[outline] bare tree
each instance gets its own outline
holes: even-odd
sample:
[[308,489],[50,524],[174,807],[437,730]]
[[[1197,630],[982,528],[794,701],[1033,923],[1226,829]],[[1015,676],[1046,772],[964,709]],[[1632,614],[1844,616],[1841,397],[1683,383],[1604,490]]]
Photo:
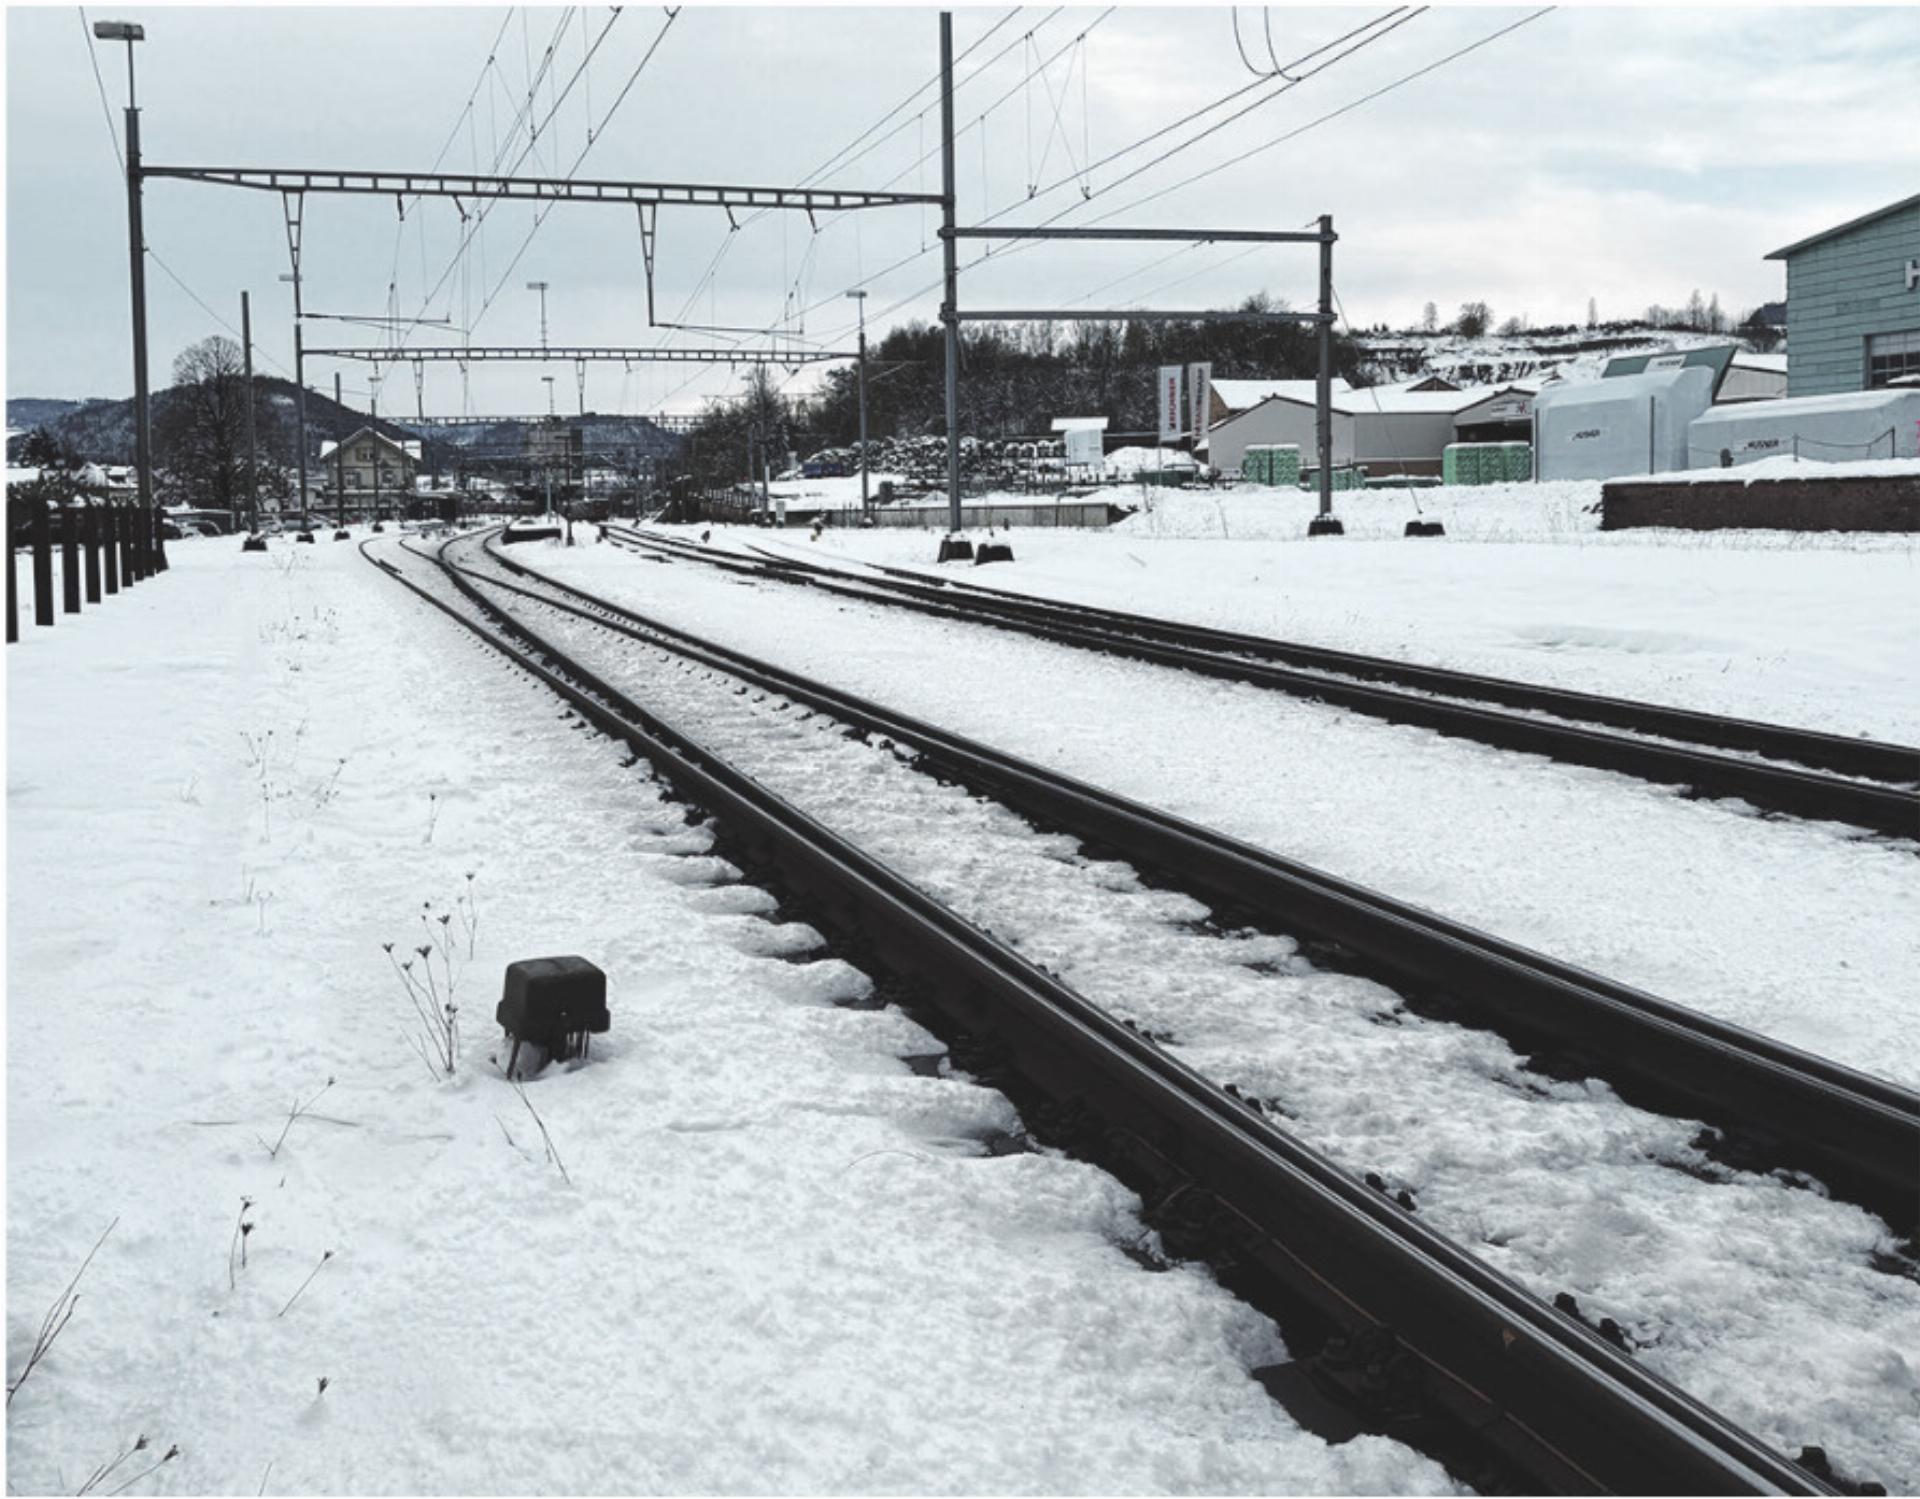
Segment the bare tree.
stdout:
[[1429,334],[1438,332],[1439,322],[1437,307],[1434,302],[1428,301],[1425,305],[1422,318],[1422,330]]
[[1598,324],[1597,300],[1590,296],[1588,303],[1586,325],[1589,329],[1597,328]]
[[247,459],[245,418],[246,398],[243,355],[237,341],[216,334],[186,348],[173,363],[173,387],[158,410],[154,433],[156,464],[161,470],[163,499],[205,508],[233,509],[246,504]]
[[1457,331],[1465,337],[1480,337],[1486,333],[1492,324],[1493,314],[1488,304],[1483,301],[1474,301],[1462,305],[1456,324]]

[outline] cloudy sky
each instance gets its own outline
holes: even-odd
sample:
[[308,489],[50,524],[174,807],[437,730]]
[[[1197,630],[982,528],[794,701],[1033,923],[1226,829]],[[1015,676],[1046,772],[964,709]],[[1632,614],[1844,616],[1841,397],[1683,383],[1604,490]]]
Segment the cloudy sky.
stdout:
[[[1915,192],[1920,173],[1920,13],[1912,8],[1672,9],[1437,7],[1426,11],[1353,8],[964,8],[956,14],[959,209],[962,220],[1290,228],[1331,212],[1339,233],[1335,288],[1354,323],[1412,323],[1430,299],[1448,316],[1468,298],[1545,323],[1681,303],[1696,286],[1737,312],[1784,291],[1770,249]],[[145,22],[137,59],[145,157],[152,164],[487,171],[665,181],[938,189],[937,13],[930,9],[662,8],[144,8],[85,12]],[[742,337],[649,329],[636,215],[618,206],[560,206],[536,229],[530,204],[496,204],[468,242],[455,204],[311,194],[306,203],[305,298],[309,311],[446,317],[476,344],[537,342],[540,304],[525,282],[546,279],[553,343],[698,346]],[[80,11],[14,8],[7,13],[7,393],[17,396],[123,395],[130,389],[124,194]],[[778,330],[784,341],[850,347],[853,286],[866,284],[874,327],[937,311],[937,221],[917,207],[808,218],[669,208],[659,214],[658,318]],[[156,180],[146,193],[154,383],[184,345],[239,319],[239,291],[251,291],[260,368],[291,367],[291,309],[281,204],[275,195]],[[1302,303],[1314,295],[1312,252],[1290,247],[1060,245],[1005,249],[961,279],[963,306],[1217,306],[1259,289]],[[544,410],[549,372],[562,410],[578,405],[572,365],[475,365],[465,391],[454,366],[427,368],[427,413]],[[586,403],[595,410],[687,409],[731,386],[724,370],[590,366]],[[100,44],[98,61],[116,132],[126,87],[124,45]],[[365,392],[367,365],[314,364],[309,381]],[[401,364],[383,385],[383,410],[415,409],[413,373]],[[379,329],[321,322],[308,344],[378,342]],[[457,343],[461,335],[417,327],[413,343]]]

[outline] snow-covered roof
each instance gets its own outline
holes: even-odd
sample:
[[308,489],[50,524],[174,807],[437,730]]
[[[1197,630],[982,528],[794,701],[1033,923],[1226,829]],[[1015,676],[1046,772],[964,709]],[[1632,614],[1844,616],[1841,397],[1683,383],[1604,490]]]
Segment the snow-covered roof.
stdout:
[[[1330,408],[1337,414],[1349,416],[1376,415],[1449,415],[1478,404],[1493,396],[1507,393],[1510,387],[1500,386],[1447,391],[1417,391],[1399,387],[1373,387],[1335,391]],[[1311,382],[1304,382],[1309,388],[1303,393],[1280,391],[1266,397],[1308,406],[1315,406],[1317,398]]]
[[[1262,380],[1234,379],[1215,379],[1210,382],[1211,389],[1231,413],[1246,410],[1275,395],[1313,400],[1318,387],[1314,379]],[[1335,376],[1330,383],[1335,394],[1352,390],[1348,380]]]
[[344,440],[344,444],[328,439],[322,441],[319,454],[322,459],[329,457],[341,446],[354,443],[364,439],[377,438],[383,445],[403,452],[407,457],[417,459],[421,457],[422,443],[418,440],[397,440],[363,427]]
[[1782,374],[1786,374],[1788,368],[1787,355],[1783,353],[1757,353],[1741,351],[1735,354],[1731,362],[1733,367]]
[[1447,391],[1423,391],[1400,388],[1360,389],[1335,402],[1336,409],[1357,414],[1451,414],[1480,403],[1491,396],[1505,393],[1505,388],[1482,387]]
[[1770,422],[1842,412],[1904,411],[1915,403],[1915,390],[1883,388],[1864,391],[1777,399],[1755,404],[1751,414],[1754,419]]

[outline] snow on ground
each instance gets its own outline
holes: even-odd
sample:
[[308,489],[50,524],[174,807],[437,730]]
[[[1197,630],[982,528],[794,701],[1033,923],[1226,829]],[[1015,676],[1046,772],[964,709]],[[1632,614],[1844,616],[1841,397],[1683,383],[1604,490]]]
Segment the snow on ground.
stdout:
[[510,601],[508,606],[607,680],[1061,978],[1091,1000],[1162,1038],[1171,1051],[1217,1082],[1234,1084],[1281,1112],[1283,1127],[1353,1171],[1413,1192],[1423,1219],[1544,1297],[1571,1291],[1589,1315],[1615,1317],[1650,1366],[1784,1451],[1821,1445],[1857,1473],[1904,1490],[1920,1475],[1920,1424],[1910,1421],[1915,1388],[1899,1378],[1903,1348],[1920,1346],[1920,1285],[1875,1267],[1875,1256],[1895,1253],[1895,1235],[1872,1215],[1777,1178],[1716,1168],[1693,1144],[1699,1124],[1626,1106],[1604,1083],[1549,1081],[1487,1030],[1421,1018],[1382,985],[1314,966],[1288,938],[1207,927],[1208,907],[1180,893],[1146,887],[1128,865],[1091,857],[1070,837],[1038,833],[1011,810],[907,768],[889,745],[850,739],[841,724],[682,661],[567,614]]
[[745,583],[694,562],[651,564],[613,547],[527,548],[516,554],[563,577],[716,638],[1379,890],[1837,1059],[1911,1083],[1920,1080],[1920,1036],[1910,1022],[1911,974],[1920,957],[1920,934],[1911,918],[1914,860],[1911,846],[1868,840],[1838,826],[1755,818],[1728,804],[1689,801],[1660,786],[1373,720],[1266,690],[1065,648],[1019,635],[859,603],[780,583]]
[[[1849,734],[1920,744],[1920,554],[1909,537],[1892,546],[1806,549],[1777,544],[1705,547],[1682,538],[1677,545],[1565,545],[1542,533],[1542,520],[1500,544],[1465,539],[1447,490],[1436,490],[1450,531],[1444,539],[1376,535],[1304,540],[1311,503],[1302,499],[1292,520],[1260,529],[1233,518],[1266,502],[1226,495],[1230,539],[1222,539],[1214,501],[1202,495],[1162,496],[1154,512],[1170,529],[1142,532],[1144,514],[1108,531],[1023,530],[1011,533],[1016,563],[947,570],[964,581],[1368,654]],[[772,546],[832,563],[877,562],[935,571],[935,542],[926,532],[828,530],[814,543],[802,532],[714,531],[715,544]],[[1577,515],[1598,485],[1488,487],[1554,491],[1536,501]],[[1494,496],[1494,509],[1518,507],[1519,498]],[[1392,502],[1372,493],[1364,503],[1391,509]],[[1353,496],[1340,505],[1355,526]]]
[[[1050,1155],[987,1156],[978,1140],[1013,1121],[1002,1097],[957,1078],[916,1076],[896,1058],[936,1048],[895,1009],[844,1008],[868,983],[838,959],[795,963],[816,941],[708,852],[711,842],[618,748],[572,724],[552,699],[339,543],[245,555],[228,539],[174,545],[170,574],[9,650],[8,1368],[16,1378],[42,1314],[111,1221],[71,1324],[8,1409],[9,1483],[25,1491],[73,1488],[140,1432],[183,1451],[137,1492],[1428,1491],[1449,1487],[1435,1466],[1374,1438],[1332,1448],[1296,1429],[1246,1375],[1281,1352],[1272,1326],[1193,1271],[1147,1274],[1121,1252],[1140,1235],[1133,1198],[1102,1172]],[[536,1121],[486,1059],[499,1043],[490,1016],[506,961],[575,950],[607,969],[615,1025],[581,1070],[552,1069],[526,1087],[570,1180],[547,1157]],[[435,1082],[405,1042],[407,1005],[381,943],[420,944],[470,891],[478,926],[467,958],[465,909],[447,924],[466,1047],[456,1082]],[[251,1198],[246,1261],[228,1275],[238,1211]]]
[[1615,482],[1632,483],[1692,484],[1736,482],[1745,483],[1790,480],[1839,481],[1864,478],[1920,478],[1920,458],[1889,458],[1826,462],[1786,454],[1742,464],[1730,469],[1700,468],[1643,476],[1634,476]]

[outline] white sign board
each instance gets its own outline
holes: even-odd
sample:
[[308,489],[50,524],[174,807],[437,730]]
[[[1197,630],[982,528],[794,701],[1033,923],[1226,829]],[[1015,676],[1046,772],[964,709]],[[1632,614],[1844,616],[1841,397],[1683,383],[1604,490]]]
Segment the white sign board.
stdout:
[[1098,428],[1071,428],[1064,433],[1065,461],[1071,467],[1085,467],[1096,466],[1102,463],[1104,454],[1102,433]]
[[1210,425],[1210,393],[1211,363],[1195,363],[1188,366],[1188,391],[1190,403],[1190,416],[1189,429],[1196,441],[1206,435]]
[[1159,436],[1162,441],[1177,441],[1185,432],[1185,416],[1182,399],[1182,380],[1183,370],[1181,366],[1164,366],[1159,369],[1158,401],[1159,415]]

